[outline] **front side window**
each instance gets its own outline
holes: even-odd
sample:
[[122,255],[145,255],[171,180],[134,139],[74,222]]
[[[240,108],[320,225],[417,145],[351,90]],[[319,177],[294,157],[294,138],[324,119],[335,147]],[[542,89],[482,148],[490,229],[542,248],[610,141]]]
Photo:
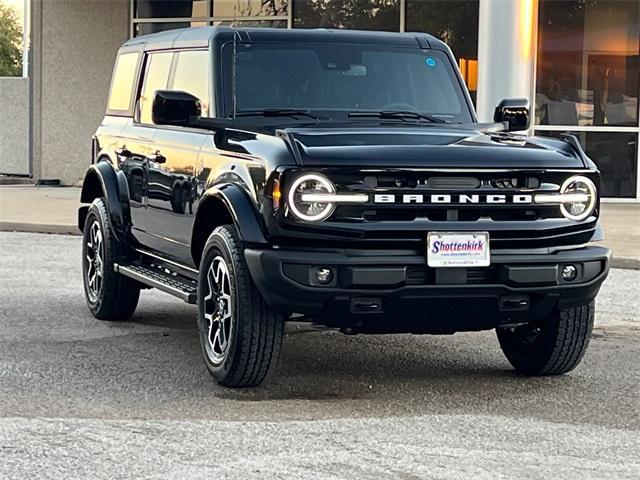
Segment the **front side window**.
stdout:
[[129,53],[120,54],[117,59],[112,81],[110,94],[108,104],[108,110],[115,111],[126,112],[130,111],[136,77],[139,55],[138,51]]
[[170,70],[173,53],[169,52],[163,53],[157,53],[149,55],[144,83],[140,100],[140,122],[144,124],[149,124],[153,123],[152,116],[152,107],[155,91],[166,89]]
[[179,52],[178,54],[173,83],[171,90],[187,92],[197,97],[202,102],[202,117],[209,117],[209,51],[199,50],[197,51],[187,51]]
[[334,118],[340,118],[353,112],[408,111],[431,115],[450,122],[468,122],[472,120],[462,89],[447,55],[439,51],[414,48],[392,48],[360,45],[294,44],[254,44],[250,46],[238,45],[236,51],[236,73],[233,79],[233,45],[228,45],[223,48],[225,103],[227,115],[232,113],[234,82],[236,97],[236,112],[269,109],[301,109],[317,111]]

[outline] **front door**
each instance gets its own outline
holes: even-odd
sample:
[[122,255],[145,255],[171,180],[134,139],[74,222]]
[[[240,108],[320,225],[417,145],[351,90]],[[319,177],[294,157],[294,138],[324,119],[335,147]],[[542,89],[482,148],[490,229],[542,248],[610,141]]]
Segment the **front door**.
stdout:
[[187,265],[191,265],[190,240],[195,216],[194,203],[196,196],[196,186],[194,174],[200,149],[208,135],[206,131],[193,131],[168,127],[158,129],[148,158],[147,195],[144,223],[148,237],[146,243],[152,248],[176,261]]
[[[145,245],[174,260],[187,265],[192,265],[190,248],[191,236],[194,220],[195,180],[194,173],[201,147],[210,134],[208,131],[175,126],[156,125],[153,144],[147,154],[145,183],[146,205],[140,224],[145,232]],[[208,116],[210,92],[210,63],[208,50],[186,50],[182,51],[151,53],[147,59],[148,67],[141,98],[140,119],[141,124],[153,122],[151,110],[153,95],[157,90],[166,89],[190,93],[200,99],[202,104],[202,116]]]

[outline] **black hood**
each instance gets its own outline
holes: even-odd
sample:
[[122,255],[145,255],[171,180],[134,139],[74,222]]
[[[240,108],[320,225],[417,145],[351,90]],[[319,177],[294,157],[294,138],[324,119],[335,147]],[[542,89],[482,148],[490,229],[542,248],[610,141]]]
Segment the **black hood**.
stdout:
[[297,162],[303,166],[336,167],[341,166],[376,167],[433,168],[567,169],[582,168],[587,166],[578,152],[566,142],[542,137],[527,137],[506,132],[484,131],[478,129],[443,126],[422,127],[380,127],[337,129],[325,128],[288,128],[283,131],[293,145]]

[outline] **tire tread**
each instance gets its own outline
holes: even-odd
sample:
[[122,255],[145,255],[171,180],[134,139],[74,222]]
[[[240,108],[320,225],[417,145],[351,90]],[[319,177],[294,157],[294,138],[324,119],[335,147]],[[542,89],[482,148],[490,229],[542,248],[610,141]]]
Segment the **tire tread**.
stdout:
[[573,370],[581,361],[587,349],[592,332],[595,313],[595,308],[593,300],[589,304],[560,309],[545,319],[541,326],[544,332],[544,338],[532,346],[523,346],[511,332],[498,330],[498,337],[501,347],[507,358],[517,371],[529,375],[559,375]]
[[125,257],[125,249],[112,232],[108,219],[108,211],[103,198],[96,198],[92,204],[87,218],[85,229],[89,228],[89,221],[94,215],[100,220],[105,248],[104,284],[101,301],[93,307],[89,305],[91,311],[97,319],[113,321],[118,320],[127,320],[133,315],[139,300],[140,287],[138,283],[114,271],[112,265]]
[[241,316],[236,323],[239,328],[235,354],[235,358],[231,360],[232,364],[226,375],[222,378],[212,372],[221,384],[228,387],[254,387],[262,383],[273,371],[277,363],[282,343],[284,320],[282,315],[267,305],[251,278],[244,256],[244,248],[233,227],[226,225],[215,228],[212,236],[219,235],[229,249],[229,253],[234,262],[233,269],[236,281],[236,302],[237,314]]

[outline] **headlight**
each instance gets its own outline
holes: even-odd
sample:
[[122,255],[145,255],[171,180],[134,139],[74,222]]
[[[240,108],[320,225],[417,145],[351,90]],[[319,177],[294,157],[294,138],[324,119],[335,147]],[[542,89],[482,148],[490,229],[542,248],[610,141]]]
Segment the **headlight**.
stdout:
[[294,180],[289,189],[287,198],[288,202],[288,206],[293,214],[300,219],[305,221],[314,222],[321,221],[329,217],[333,212],[335,208],[335,203],[324,201],[309,201],[307,197],[311,195],[331,195],[336,193],[335,187],[331,181],[323,175],[315,173],[303,175]]
[[561,212],[566,218],[577,221],[586,219],[593,211],[596,205],[597,195],[595,184],[589,178],[582,176],[574,176],[566,180],[562,185],[560,193],[566,200],[560,206]]

